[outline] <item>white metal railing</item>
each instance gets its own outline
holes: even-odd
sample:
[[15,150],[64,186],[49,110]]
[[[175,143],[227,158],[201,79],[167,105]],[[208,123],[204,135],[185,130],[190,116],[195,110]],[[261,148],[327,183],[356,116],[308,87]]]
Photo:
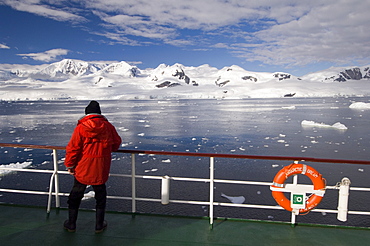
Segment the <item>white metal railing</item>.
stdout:
[[[160,202],[164,204],[170,203],[187,204],[204,205],[209,206],[209,212],[210,224],[213,225],[214,219],[214,206],[221,206],[247,208],[282,210],[283,208],[279,206],[250,204],[240,204],[217,202],[214,201],[214,183],[236,184],[266,186],[271,186],[273,182],[264,182],[233,180],[227,180],[215,179],[214,174],[214,157],[225,158],[238,158],[255,159],[278,160],[301,160],[318,162],[363,164],[366,165],[370,164],[370,161],[342,160],[323,159],[296,157],[251,156],[249,155],[233,155],[211,154],[200,153],[178,152],[161,152],[151,151],[129,150],[120,150],[116,152],[131,153],[131,174],[110,174],[110,176],[129,178],[131,179],[132,192],[131,197],[117,196],[108,196],[107,199],[112,199],[131,200],[131,212],[136,214],[136,201]],[[164,176],[136,175],[136,163],[135,158],[136,154],[144,154],[172,155],[175,156],[186,156],[209,157],[209,178],[172,177]],[[0,147],[13,147],[49,149],[53,150],[53,170],[28,169],[24,169],[4,167],[0,167],[0,170],[7,170],[19,172],[24,172],[43,173],[50,174],[50,183],[48,192],[28,190],[6,189],[0,188],[0,192],[8,192],[25,194],[48,195],[47,213],[51,211],[52,197],[55,196],[55,207],[60,208],[60,196],[68,196],[70,193],[63,193],[59,191],[59,174],[68,174],[68,171],[58,171],[58,163],[57,150],[63,150],[65,147],[53,146],[27,145],[11,144],[6,144],[0,143]],[[174,200],[169,199],[169,180],[177,181],[181,181],[209,183],[209,201],[204,201]],[[145,198],[136,196],[136,179],[145,179],[162,180],[162,198]],[[370,215],[370,211],[348,211],[342,208],[345,213],[344,217],[346,218],[347,214]],[[330,209],[313,209],[312,212],[339,213],[340,207],[338,204],[338,210]],[[370,188],[354,187],[350,187],[349,190],[370,192]],[[340,191],[340,185],[337,184],[333,186],[326,186],[326,189],[336,189]],[[292,213],[291,219],[291,223],[295,224],[296,214]]]

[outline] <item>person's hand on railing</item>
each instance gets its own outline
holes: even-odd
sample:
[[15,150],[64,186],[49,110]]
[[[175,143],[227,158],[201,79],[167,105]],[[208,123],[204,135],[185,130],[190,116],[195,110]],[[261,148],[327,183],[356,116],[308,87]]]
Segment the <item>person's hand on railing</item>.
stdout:
[[74,168],[69,168],[67,169],[69,173],[69,174],[74,175],[75,173],[75,172]]

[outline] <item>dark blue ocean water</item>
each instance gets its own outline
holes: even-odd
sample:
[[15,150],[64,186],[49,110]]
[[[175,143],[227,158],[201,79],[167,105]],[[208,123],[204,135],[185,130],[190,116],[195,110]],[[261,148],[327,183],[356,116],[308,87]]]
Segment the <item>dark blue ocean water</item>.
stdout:
[[[370,110],[355,110],[348,107],[354,102],[369,102],[370,98],[283,98],[275,99],[220,100],[106,101],[100,102],[103,113],[117,129],[123,140],[122,149],[134,149],[236,154],[313,157],[322,158],[368,160],[370,147]],[[0,102],[0,142],[65,146],[68,142],[77,121],[83,114],[88,101],[39,101],[35,102]],[[163,175],[189,177],[209,177],[208,158],[193,158],[138,155],[136,174]],[[277,172],[290,162],[263,161],[232,159],[216,159],[215,177],[219,179],[253,180],[271,182]],[[334,185],[344,177],[350,177],[353,186],[369,186],[369,167],[356,165],[305,163],[314,167],[326,178],[328,185]],[[229,196],[243,196],[247,204],[276,204],[268,187],[257,187],[215,184],[216,201],[229,202],[222,194]],[[52,157],[50,151],[26,149],[0,148],[0,164],[32,162],[31,168],[52,168]],[[19,188],[32,186],[39,190],[47,190],[50,176],[20,173],[0,176],[0,187]],[[262,211],[258,209],[242,209],[216,208],[215,215],[270,220],[289,220],[290,214],[285,211]],[[208,184],[171,182],[171,199],[208,200]],[[164,213],[176,213],[200,216],[207,215],[207,207],[188,205],[179,206],[172,204],[165,206],[143,202],[138,204],[138,210],[143,212]],[[108,183],[110,195],[131,196],[130,180],[111,178]],[[138,196],[160,198],[160,181],[138,181]],[[130,155],[113,154],[112,172],[130,174]],[[337,223],[334,214],[311,213],[306,216],[300,216],[297,222]],[[368,196],[360,192],[351,192],[350,210],[365,210],[369,201]],[[328,191],[319,207],[336,209],[337,191]],[[130,201],[109,201],[108,208],[113,210],[130,211]],[[0,193],[0,202],[4,201],[18,203],[24,199],[8,193]],[[366,219],[353,216],[344,225],[353,225],[370,226]],[[61,177],[62,192],[69,192],[72,181],[70,176]],[[28,203],[46,203],[46,198],[34,198],[30,196]],[[64,170],[63,163],[64,153],[59,151],[59,168]],[[346,131],[331,126],[338,122],[346,126]],[[303,120],[315,122],[314,126],[306,126],[301,124]],[[82,206],[93,207],[93,201],[85,201]]]

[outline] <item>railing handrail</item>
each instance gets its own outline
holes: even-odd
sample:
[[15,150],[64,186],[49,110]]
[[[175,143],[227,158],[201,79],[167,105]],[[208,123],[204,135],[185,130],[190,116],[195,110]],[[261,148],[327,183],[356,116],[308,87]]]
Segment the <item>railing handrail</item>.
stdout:
[[[126,150],[120,149],[115,153],[127,153],[131,154],[131,175],[116,174],[118,176],[127,177],[131,177],[132,185],[132,194],[131,198],[125,197],[109,197],[117,199],[131,199],[132,203],[132,212],[136,214],[136,201],[143,201],[162,202],[162,204],[173,203],[196,204],[209,205],[209,212],[210,224],[213,225],[213,206],[217,205],[221,206],[244,207],[270,209],[284,209],[279,206],[247,204],[241,204],[223,203],[214,201],[214,182],[227,183],[232,183],[256,185],[266,185],[270,186],[272,182],[266,182],[227,180],[219,180],[214,178],[214,158],[237,158],[250,159],[271,160],[286,161],[288,160],[296,162],[301,161],[331,163],[354,164],[369,165],[370,161],[360,160],[327,159],[321,158],[299,157],[275,156],[249,155],[227,154],[207,153],[175,152],[162,151],[140,150]],[[210,159],[210,168],[209,178],[204,179],[200,179],[177,177],[167,177],[136,175],[135,158],[136,154],[161,155],[188,156],[199,157],[206,157]],[[168,185],[164,185],[163,181],[166,177],[175,180],[209,182],[209,201],[194,201],[172,200],[163,195],[170,192],[163,189],[164,186],[170,187]],[[0,189],[0,191],[33,194],[49,194],[47,210],[49,214],[51,205],[51,198],[54,194],[56,201],[56,207],[60,207],[59,196],[64,195],[65,197],[66,193],[59,193],[59,187],[58,174],[66,174],[67,172],[58,170],[57,154],[57,150],[65,150],[66,147],[59,146],[5,143],[0,143],[0,147],[26,148],[35,149],[49,149],[53,151],[54,170],[45,170],[46,173],[51,173],[49,192],[32,191],[24,190]],[[136,197],[136,178],[147,178],[162,179],[162,194],[162,199],[146,198]],[[338,213],[338,220],[345,221],[347,214],[351,214],[370,215],[370,212],[362,211],[348,211],[348,209],[338,205],[338,210],[322,209],[313,209],[314,212],[321,212]],[[355,187],[351,187],[351,190],[366,191],[370,191],[370,188]],[[338,184],[334,186],[326,186],[326,189],[339,189],[340,193],[342,186]],[[296,213],[292,213],[291,223],[295,224]],[[20,171],[22,169],[4,167],[0,169],[10,169]],[[25,171],[34,171],[31,169],[26,169]],[[339,219],[339,212],[343,216]],[[298,176],[294,176],[296,181]],[[350,188],[348,183],[347,187]],[[115,174],[109,174],[114,176]]]
[[[353,164],[370,165],[370,160],[359,160],[337,159],[320,158],[308,157],[303,157],[281,156],[275,156],[253,155],[229,154],[207,153],[202,153],[182,152],[164,151],[142,150],[119,149],[119,150],[114,152],[123,153],[137,154],[141,154],[170,155],[182,156],[205,157],[225,158],[248,159],[276,160],[284,161],[285,160],[294,161],[317,162],[327,163],[346,164]],[[67,147],[59,146],[42,145],[22,144],[4,143],[0,143],[0,147],[28,148],[47,149],[65,150]]]

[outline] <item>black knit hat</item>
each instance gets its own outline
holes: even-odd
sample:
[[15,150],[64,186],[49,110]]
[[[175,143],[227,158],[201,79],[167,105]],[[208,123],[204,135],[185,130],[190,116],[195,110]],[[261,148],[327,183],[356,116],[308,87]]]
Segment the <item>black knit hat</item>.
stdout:
[[85,112],[86,116],[87,114],[96,113],[101,114],[100,106],[98,102],[96,101],[91,101],[87,107],[85,108]]

